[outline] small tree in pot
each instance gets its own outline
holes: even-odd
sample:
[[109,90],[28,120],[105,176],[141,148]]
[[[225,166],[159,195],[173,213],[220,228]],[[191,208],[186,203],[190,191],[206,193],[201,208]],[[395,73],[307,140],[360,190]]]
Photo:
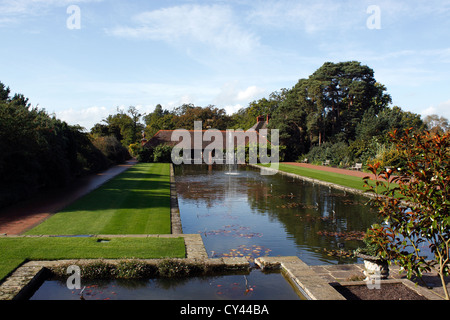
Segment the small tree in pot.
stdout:
[[[372,239],[378,243],[382,249],[381,256],[392,260],[401,267],[401,271],[405,271],[408,278],[415,276],[421,279],[423,272],[435,271],[440,278],[444,292],[444,298],[450,300],[445,278],[449,276],[450,266],[449,250],[450,246],[450,200],[448,196],[450,192],[450,133],[442,135],[433,135],[428,132],[414,133],[411,129],[400,134],[396,131],[390,134],[391,141],[395,143],[397,149],[400,153],[404,164],[401,168],[381,169],[379,163],[369,166],[369,170],[374,174],[376,178],[364,178],[368,190],[375,193],[374,203],[378,208],[384,223],[379,229],[373,228]],[[423,253],[423,247],[428,247],[431,253],[431,257]],[[368,183],[373,179],[375,183]]]
[[379,242],[378,232],[383,229],[380,225],[376,224],[369,229],[367,231],[363,239],[364,245],[363,247],[360,247],[354,251],[355,256],[363,259],[365,268],[364,273],[366,279],[364,280],[369,280],[375,278],[382,279],[386,279],[389,275],[389,263],[387,258],[383,255],[384,251],[383,245]]

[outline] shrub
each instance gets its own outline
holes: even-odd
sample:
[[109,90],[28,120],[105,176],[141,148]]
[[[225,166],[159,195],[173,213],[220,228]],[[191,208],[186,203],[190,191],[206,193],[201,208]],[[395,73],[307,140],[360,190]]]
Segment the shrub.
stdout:
[[136,157],[139,162],[148,163],[154,162],[153,161],[153,148],[143,147],[138,150],[137,155]]
[[172,147],[168,145],[159,145],[155,147],[142,147],[138,150],[137,155],[137,159],[139,162],[152,163],[172,163],[171,157],[172,151]]
[[351,159],[349,153],[349,147],[346,143],[341,141],[333,144],[329,142],[326,142],[319,146],[314,146],[306,155],[302,156],[301,160],[307,158],[311,162],[316,163],[320,163],[326,160],[330,160],[331,164],[337,166],[346,165],[350,165]]
[[370,165],[374,165],[375,163],[379,163],[381,167],[400,167],[404,165],[404,162],[401,157],[401,153],[397,150],[394,144],[377,144],[376,149],[376,155],[372,158],[368,159],[367,164]]
[[100,150],[112,163],[123,163],[127,160],[130,159],[130,155],[127,149],[118,141],[116,137],[112,136],[102,136],[94,139],[93,142],[94,146]]
[[[385,258],[395,261],[406,273],[409,279],[413,274],[421,279],[423,272],[435,271],[440,278],[445,295],[445,299],[450,299],[444,276],[449,276],[450,268],[450,258],[449,254],[450,240],[450,204],[448,197],[450,190],[450,133],[443,135],[432,135],[428,132],[417,133],[407,130],[401,134],[396,131],[390,134],[391,140],[405,165],[400,168],[382,169],[379,163],[369,166],[370,171],[376,175],[375,183],[368,184],[369,176],[364,179],[369,191],[377,195],[373,202],[378,207],[380,216],[385,224],[380,228],[373,228],[372,240],[377,242],[382,248],[381,254]],[[420,247],[427,244],[431,252],[432,258],[425,256]]]
[[172,163],[171,159],[172,147],[168,145],[159,145],[153,149],[153,162],[158,163]]

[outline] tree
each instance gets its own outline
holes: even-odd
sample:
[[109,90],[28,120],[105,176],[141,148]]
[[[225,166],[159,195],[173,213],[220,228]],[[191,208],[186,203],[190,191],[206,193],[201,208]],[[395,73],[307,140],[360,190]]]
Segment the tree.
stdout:
[[256,122],[256,118],[259,116],[264,116],[265,120],[267,116],[271,116],[275,113],[278,108],[280,104],[285,98],[288,91],[287,89],[281,89],[280,91],[276,91],[271,93],[268,98],[262,98],[256,101],[252,101],[247,108],[242,108],[237,112],[231,116],[232,128],[235,129],[240,129],[247,130],[254,126]]
[[174,130],[173,118],[175,117],[173,113],[169,112],[168,110],[164,110],[160,104],[158,104],[153,112],[148,114],[143,117],[145,125],[145,133],[148,139],[155,135],[159,130]]
[[372,109],[375,115],[382,111],[391,101],[390,96],[385,93],[386,88],[375,81],[373,69],[354,61],[335,63],[327,62],[306,79],[300,79],[296,85],[286,94],[285,99],[281,102],[274,115],[272,125],[278,127],[284,144],[297,146],[297,154],[293,153],[290,160],[294,160],[300,153],[307,152],[314,145],[334,140],[347,142],[355,139],[357,126],[367,110]]
[[[450,190],[450,133],[442,135],[426,132],[418,132],[408,129],[402,132],[396,130],[390,134],[390,138],[403,158],[405,165],[401,168],[382,169],[379,163],[369,166],[370,171],[383,180],[375,180],[375,184],[369,185],[369,176],[364,179],[369,192],[373,192],[377,195],[373,202],[378,208],[381,216],[385,224],[372,229],[373,239],[380,247],[380,253],[383,257],[393,261],[404,270],[409,278],[413,275],[421,278],[424,271],[434,270],[440,277],[445,294],[445,299],[449,300],[449,296],[444,277],[449,275],[450,263],[449,253],[450,241],[450,201],[448,197]],[[433,260],[423,254],[421,249],[422,245],[427,245],[431,252]]]
[[140,123],[140,119],[142,115],[136,107],[132,106],[131,105],[128,109],[127,113],[129,114],[132,121],[132,125],[130,134],[131,136],[128,145],[135,143],[141,138],[141,133],[144,129],[144,126]]
[[4,84],[0,82],[0,101],[1,101],[5,102],[9,100],[10,90],[10,88],[5,86]]
[[114,115],[110,115],[105,119],[101,121],[105,124],[99,123],[95,124],[90,133],[95,137],[99,137],[114,136],[126,149],[131,144],[138,142],[141,137],[141,133],[144,129],[144,127],[140,122],[141,114],[136,107],[130,106],[126,113],[117,107],[117,113]]
[[212,105],[208,105],[208,106],[204,108],[190,104],[185,104],[173,110],[175,115],[176,115],[173,119],[174,124],[175,128],[179,129],[184,128],[182,129],[193,130],[194,128],[194,121],[202,121],[202,129],[206,130],[210,128],[221,130],[226,130],[230,122],[230,117],[227,115],[225,110],[216,107]]
[[436,133],[443,134],[450,131],[450,125],[448,119],[442,116],[439,116],[435,114],[431,114],[433,115],[427,115],[424,120],[424,122],[427,126],[430,132],[432,133]]
[[0,82],[0,206],[13,203],[43,187],[59,187],[69,183],[74,178],[88,172],[96,172],[107,168],[108,164],[106,157],[94,146],[87,135],[80,126],[71,126],[52,115],[47,114],[45,110],[32,106],[24,95],[16,94],[11,98],[9,89]]

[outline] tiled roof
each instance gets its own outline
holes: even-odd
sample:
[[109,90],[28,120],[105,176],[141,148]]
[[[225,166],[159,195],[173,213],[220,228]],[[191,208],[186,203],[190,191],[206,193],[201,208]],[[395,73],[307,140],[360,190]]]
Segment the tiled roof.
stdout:
[[[196,149],[194,144],[198,137],[201,142],[202,149],[204,149],[216,140],[217,135],[221,135],[224,150],[226,149],[228,141],[226,140],[230,139],[230,132],[223,130],[181,130],[160,130],[144,145],[147,147],[154,147],[158,145],[163,144],[174,146],[176,145],[182,148]],[[251,130],[243,131],[237,130],[232,132],[234,139],[234,147],[239,142],[244,141],[245,145],[258,143],[258,138],[260,143],[267,144],[268,140],[256,131],[249,129]],[[181,138],[180,136],[184,132],[188,132],[190,135],[190,139]],[[174,137],[174,141],[172,141],[172,135],[177,131],[177,133]]]

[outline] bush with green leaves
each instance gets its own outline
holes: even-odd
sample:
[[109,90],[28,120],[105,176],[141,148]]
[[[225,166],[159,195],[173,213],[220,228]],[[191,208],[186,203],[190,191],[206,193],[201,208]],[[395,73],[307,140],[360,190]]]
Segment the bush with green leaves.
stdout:
[[9,90],[0,81],[0,207],[16,202],[44,187],[60,187],[69,183],[76,177],[89,172],[96,172],[106,169],[108,165],[106,157],[92,144],[82,127],[69,125],[53,116],[48,114],[45,110],[32,107],[23,95],[17,94],[11,98]]
[[326,160],[330,160],[331,165],[340,166],[347,166],[351,164],[351,160],[349,152],[349,147],[347,143],[341,141],[336,143],[326,142],[319,146],[315,146],[305,155],[301,156],[299,160],[307,158],[310,163],[317,163],[319,164]]
[[[378,209],[383,222],[382,228],[372,228],[373,234],[372,239],[383,249],[379,252],[383,257],[394,262],[399,265],[409,278],[413,275],[421,278],[424,272],[435,271],[440,278],[445,295],[445,299],[450,299],[445,280],[449,275],[450,269],[450,201],[448,197],[450,190],[450,133],[443,135],[407,130],[402,133],[395,131],[390,134],[390,138],[401,158],[404,165],[398,168],[384,168],[378,163],[369,166],[369,170],[374,174],[375,178],[365,177],[365,182],[369,192],[376,193],[373,202]],[[431,257],[424,253],[424,245],[431,253]]]
[[92,140],[95,147],[99,149],[112,163],[123,163],[131,158],[131,157],[127,149],[118,141],[116,137],[111,135],[112,136],[100,136]]
[[172,146],[162,144],[155,147],[141,147],[137,152],[136,158],[139,162],[150,163],[172,163],[171,155],[172,156]]

